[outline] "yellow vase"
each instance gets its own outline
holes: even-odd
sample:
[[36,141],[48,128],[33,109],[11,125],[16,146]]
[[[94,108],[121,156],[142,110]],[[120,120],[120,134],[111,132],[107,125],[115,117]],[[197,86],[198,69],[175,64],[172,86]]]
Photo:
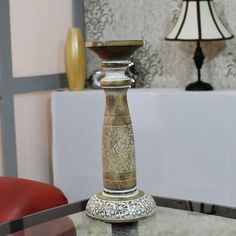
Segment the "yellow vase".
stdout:
[[80,91],[84,89],[85,88],[86,74],[86,62],[85,45],[83,36],[79,28],[70,28],[68,31],[67,35],[65,51],[65,61],[67,77],[68,82],[69,90],[74,91]]

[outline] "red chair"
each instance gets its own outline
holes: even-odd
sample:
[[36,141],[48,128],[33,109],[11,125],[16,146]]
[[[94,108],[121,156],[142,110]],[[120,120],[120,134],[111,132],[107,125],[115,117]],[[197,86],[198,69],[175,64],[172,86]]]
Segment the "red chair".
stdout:
[[[0,223],[10,221],[34,213],[51,208],[66,204],[68,203],[67,199],[62,191],[54,186],[36,181],[26,179],[11,177],[0,177]],[[69,227],[73,226],[73,222],[67,220],[65,224],[69,224]],[[66,235],[76,235],[70,232],[69,234],[63,234]],[[71,231],[75,232],[74,226]],[[21,235],[25,235],[22,232]],[[68,225],[64,227],[67,228]]]

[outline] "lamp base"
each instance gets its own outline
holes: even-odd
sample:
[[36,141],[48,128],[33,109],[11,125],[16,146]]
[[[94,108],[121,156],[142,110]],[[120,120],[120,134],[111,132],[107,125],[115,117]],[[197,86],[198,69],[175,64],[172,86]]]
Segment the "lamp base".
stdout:
[[124,223],[137,221],[141,219],[149,217],[154,214],[156,208],[156,204],[153,198],[149,195],[143,192],[144,191],[137,190],[135,193],[129,196],[116,196],[108,195],[103,192],[98,193],[91,198],[88,202],[86,208],[86,212],[89,217],[99,220],[112,223]]
[[199,81],[195,81],[197,82],[192,83],[187,86],[186,86],[185,90],[188,91],[208,91],[213,90],[213,88],[211,84],[205,82]]

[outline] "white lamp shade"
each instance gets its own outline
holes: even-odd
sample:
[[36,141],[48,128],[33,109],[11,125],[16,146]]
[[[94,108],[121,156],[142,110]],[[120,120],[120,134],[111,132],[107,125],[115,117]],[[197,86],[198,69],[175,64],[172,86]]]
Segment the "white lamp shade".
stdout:
[[183,2],[181,10],[180,15],[175,25],[171,31],[166,38],[168,40],[179,40],[194,41],[199,40],[203,41],[212,40],[223,40],[232,38],[233,36],[225,27],[217,15],[214,5],[213,0],[183,0]]

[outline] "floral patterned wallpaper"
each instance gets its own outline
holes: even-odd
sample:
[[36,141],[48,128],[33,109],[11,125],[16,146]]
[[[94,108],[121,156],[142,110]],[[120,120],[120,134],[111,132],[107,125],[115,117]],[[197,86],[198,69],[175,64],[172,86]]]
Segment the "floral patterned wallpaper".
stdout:
[[[182,0],[89,0],[85,0],[86,41],[103,40],[142,39],[145,41],[145,45],[135,53],[134,58],[139,74],[138,85],[145,87],[176,88],[183,88],[188,84],[197,79],[197,74],[194,63],[192,59],[196,46],[194,42],[175,42],[165,41],[164,39],[177,19],[180,9]],[[202,70],[202,77],[203,81],[209,82],[213,85],[215,89],[236,89],[236,40],[234,37],[232,40],[212,42],[203,42],[202,47],[205,54],[205,61]],[[214,0],[216,9],[219,16],[232,33],[236,36],[236,22],[235,18],[236,0]],[[88,51],[88,73],[91,74],[100,67],[98,59],[94,53]]]

